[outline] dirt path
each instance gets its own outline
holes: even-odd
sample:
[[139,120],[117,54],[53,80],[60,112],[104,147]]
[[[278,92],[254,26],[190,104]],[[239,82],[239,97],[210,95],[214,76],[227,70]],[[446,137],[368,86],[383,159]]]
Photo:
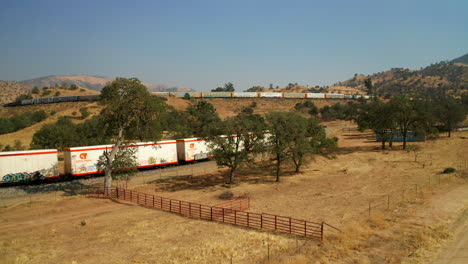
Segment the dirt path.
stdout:
[[449,242],[443,250],[436,258],[432,263],[435,264],[463,264],[468,262],[468,209],[466,209],[455,225],[454,236],[453,240]]

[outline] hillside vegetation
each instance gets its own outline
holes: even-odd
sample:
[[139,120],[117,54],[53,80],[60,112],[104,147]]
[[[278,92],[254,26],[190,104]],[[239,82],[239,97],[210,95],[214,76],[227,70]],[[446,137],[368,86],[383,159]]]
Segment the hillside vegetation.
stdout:
[[[103,77],[99,76],[79,75],[51,75],[33,79],[21,81],[20,83],[33,87],[35,86],[40,88],[45,87],[68,86],[73,84],[78,86],[92,90],[99,91],[108,83],[113,81],[116,78]],[[176,87],[168,85],[159,85],[148,83],[142,83],[147,87],[149,91],[156,92],[189,92],[194,90],[188,88],[184,88]]]
[[31,87],[27,85],[12,81],[1,81],[0,79],[0,105],[6,104],[11,102],[15,100],[15,98],[23,94],[31,92],[32,87]]
[[428,94],[436,94],[445,91],[455,95],[460,95],[465,93],[468,88],[468,65],[457,63],[445,62],[441,62],[436,64],[431,65],[420,70],[412,70],[400,68],[394,68],[388,71],[373,74],[369,76],[360,75],[356,75],[351,79],[341,83],[343,85],[365,91],[364,79],[370,78],[377,90],[378,94],[387,97],[400,94],[417,94],[421,95]]

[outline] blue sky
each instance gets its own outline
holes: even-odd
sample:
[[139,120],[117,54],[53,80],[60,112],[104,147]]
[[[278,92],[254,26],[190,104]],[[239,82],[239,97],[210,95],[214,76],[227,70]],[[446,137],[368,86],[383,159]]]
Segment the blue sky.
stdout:
[[282,86],[292,82],[307,85],[328,85],[352,77],[355,73],[370,74],[396,67],[418,69],[432,63],[461,56],[468,52],[468,1],[418,1],[292,1],[242,1],[203,1],[169,1],[92,1],[0,0],[0,80],[21,80],[50,75],[86,74],[113,77],[136,77],[145,82],[192,88],[199,90],[209,90],[228,82],[234,83],[236,90],[244,90],[255,85],[267,86],[271,83]]

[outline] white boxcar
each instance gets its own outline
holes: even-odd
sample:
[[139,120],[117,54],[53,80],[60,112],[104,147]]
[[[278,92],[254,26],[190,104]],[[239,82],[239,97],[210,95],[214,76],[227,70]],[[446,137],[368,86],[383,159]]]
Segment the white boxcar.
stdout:
[[319,99],[323,99],[325,98],[325,94],[323,93],[307,93],[306,96],[306,98]]
[[57,151],[56,149],[45,149],[43,150],[16,151],[0,152],[0,183],[15,182],[20,182],[46,179],[59,178]]
[[328,99],[343,99],[345,98],[344,94],[340,94],[336,93],[337,94],[332,93],[328,93],[324,95],[326,96],[325,97]]
[[282,93],[266,92],[260,92],[259,95],[259,97],[268,98],[282,98]]
[[[101,173],[103,172],[97,169],[97,164],[99,157],[103,155],[104,151],[112,149],[112,145],[101,145],[97,146],[77,147],[64,149],[65,167],[65,173],[77,176]],[[177,164],[177,155],[176,140],[169,140],[167,141],[136,143],[126,147],[137,148],[135,155],[136,155],[136,160],[138,164],[138,168],[142,168],[173,164]]]
[[232,95],[232,97],[239,98],[254,98],[258,97],[258,93],[256,92],[233,92]]
[[210,150],[206,139],[190,138],[184,139],[177,139],[177,153],[179,161],[187,162],[197,160],[202,160],[211,157]]
[[306,98],[306,94],[304,93],[284,93],[284,98]]

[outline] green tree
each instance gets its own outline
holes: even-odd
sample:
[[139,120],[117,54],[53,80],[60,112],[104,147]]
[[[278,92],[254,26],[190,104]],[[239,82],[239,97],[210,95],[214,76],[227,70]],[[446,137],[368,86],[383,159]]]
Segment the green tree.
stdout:
[[88,111],[88,107],[81,107],[79,110],[83,119],[87,118],[91,113]]
[[301,116],[295,116],[292,121],[291,127],[295,136],[291,138],[289,155],[290,155],[295,167],[295,172],[299,173],[302,167],[308,159],[306,158],[310,158],[312,159],[315,154],[326,154],[331,149],[337,148],[336,139],[330,139],[326,137],[325,129],[320,125],[316,119],[312,118],[306,119]]
[[71,90],[77,90],[78,88],[79,87],[75,84],[71,84],[69,88]]
[[22,94],[20,95],[15,98],[15,102],[21,102],[23,100],[29,100],[33,98],[31,95],[32,94]]
[[215,89],[210,90],[213,92],[233,92],[235,91],[234,86],[231,82],[229,82],[225,84],[224,87],[218,87]]
[[110,158],[109,151],[105,151],[104,155],[100,156],[97,163],[97,167],[99,171],[106,170],[110,165],[110,169],[112,172],[112,178],[116,180],[123,180],[128,181],[131,177],[135,176],[138,171],[137,169],[138,163],[136,160],[136,148],[132,147],[131,148],[131,144],[123,144],[118,150],[115,155],[114,159],[111,161],[108,159]]
[[435,114],[439,122],[442,122],[446,131],[448,131],[448,136],[451,137],[451,131],[456,127],[458,123],[464,121],[467,113],[467,108],[465,108],[461,101],[449,96],[444,96],[437,99],[436,104],[435,110]]
[[39,88],[36,86],[32,89],[31,93],[32,91],[32,94],[39,94],[40,92]]
[[229,168],[229,182],[230,184],[234,183],[234,173],[239,167],[253,159],[253,154],[261,152],[264,147],[264,130],[266,126],[263,118],[258,115],[239,115],[225,120],[219,125],[222,132],[225,136],[214,135],[213,134],[209,143],[213,156],[219,166],[225,166]]
[[194,102],[189,105],[186,110],[187,116],[187,123],[190,128],[191,126],[192,133],[194,136],[201,137],[208,137],[214,134],[220,134],[216,127],[220,124],[221,120],[214,106],[210,103],[206,101],[201,101],[197,102]]
[[376,98],[377,97],[376,92],[376,88],[373,84],[371,78],[368,78],[364,80],[364,86],[366,87],[367,93],[372,99],[372,100]]
[[360,131],[367,129],[371,129],[378,135],[379,135],[382,141],[382,150],[386,149],[385,148],[385,143],[392,141],[398,126],[395,109],[391,108],[395,104],[386,103],[379,101],[375,101],[369,104],[365,104],[360,107],[360,111],[356,119]]
[[281,173],[281,166],[284,162],[290,158],[291,140],[295,135],[302,125],[297,122],[304,117],[292,112],[270,112],[266,114],[266,118],[268,129],[270,133],[269,140],[268,144],[271,145],[270,151],[274,156],[276,163],[276,181],[279,182]]
[[403,149],[406,149],[408,133],[410,130],[419,131],[427,130],[433,116],[430,108],[426,100],[415,99],[411,100],[408,97],[401,95],[397,96],[394,96],[389,103],[392,110],[394,114],[395,121],[400,132],[403,138]]
[[105,163],[104,167],[105,175],[105,187],[111,187],[113,165],[119,149],[126,139],[154,140],[155,141],[161,137],[162,131],[159,118],[166,108],[162,100],[157,97],[151,96],[144,85],[137,78],[116,78],[113,82],[104,87],[101,93],[101,101],[105,106],[101,113],[104,123],[109,125],[109,130],[115,134],[115,140],[112,150],[105,154]]
[[46,124],[39,130],[34,134],[32,139],[31,146],[32,149],[41,148],[53,148],[62,149],[67,146],[69,147],[76,146],[80,145],[82,135],[78,134],[76,129],[76,125],[67,117],[60,117],[56,123],[50,124]]

